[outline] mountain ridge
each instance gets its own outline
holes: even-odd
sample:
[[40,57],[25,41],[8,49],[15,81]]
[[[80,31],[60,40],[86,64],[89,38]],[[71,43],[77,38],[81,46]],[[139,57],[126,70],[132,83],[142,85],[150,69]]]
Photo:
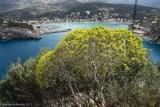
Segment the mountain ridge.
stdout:
[[[79,12],[83,13],[86,11],[90,11],[91,15],[92,16],[96,15],[105,10],[105,11],[109,9],[111,14],[112,13],[119,14],[121,18],[122,17],[128,17],[129,14],[130,18],[132,17],[133,13],[134,6],[133,5],[125,4],[114,4],[98,2],[92,2],[84,3],[73,0],[69,1],[71,2],[64,1],[62,2],[58,2],[54,4],[45,5],[37,4],[37,6],[29,7],[21,9],[18,9],[3,13],[2,15],[1,13],[1,17],[5,19],[26,19],[26,20],[30,19],[41,18],[46,17],[52,19],[57,17],[58,18],[64,18],[73,13],[75,13]],[[144,17],[156,14],[159,14],[160,16],[160,9],[149,7],[142,6],[138,6],[137,11],[137,16],[141,18]]]
[[[65,2],[67,4],[71,4],[66,7],[69,7],[75,3],[72,2],[83,3],[97,2],[97,1],[98,0],[0,0],[0,13],[18,9],[30,8],[35,7],[42,6],[46,7],[55,6],[55,4],[60,4],[58,5],[63,4],[63,6]],[[138,4],[140,5],[144,5],[146,6],[160,8],[160,1],[158,0],[139,0]],[[98,2],[106,3],[116,3],[129,4],[133,4],[134,2],[134,0],[99,0]],[[73,3],[70,3],[71,2]]]

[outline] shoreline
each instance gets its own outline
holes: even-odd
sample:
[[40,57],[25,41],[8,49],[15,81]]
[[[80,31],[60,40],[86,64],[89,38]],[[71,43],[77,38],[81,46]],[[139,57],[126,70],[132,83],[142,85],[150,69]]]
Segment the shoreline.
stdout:
[[92,21],[78,21],[80,22],[76,21],[67,21],[65,22],[46,22],[33,24],[33,25],[37,25],[48,24],[60,24],[73,23],[112,23],[123,24],[128,25],[132,23],[131,21],[122,22],[114,21],[94,21],[96,22]]
[[[50,24],[61,24],[76,23],[86,23],[84,24],[91,23],[106,23],[117,24],[121,24],[128,25],[129,28],[129,23],[131,22],[127,21],[129,22],[123,22],[111,21],[107,21],[97,22],[99,21],[93,22],[85,21],[77,22],[73,21],[75,22],[56,22],[44,23],[33,24],[34,28],[35,26],[34,30],[35,28],[34,32],[30,31],[26,29],[24,30],[23,28],[15,28],[17,27],[11,28],[7,28],[8,31],[8,29],[12,30],[7,32],[7,33],[1,31],[0,33],[2,34],[3,32],[3,35],[0,35],[0,39],[1,41],[5,41],[14,39],[25,40],[38,40],[42,39],[43,36],[47,34],[58,33],[64,32],[68,32],[72,30],[73,29],[68,28],[64,29],[60,29],[62,30],[56,28],[56,26],[52,28],[48,29],[50,28],[46,27],[43,28],[43,24],[45,25]],[[153,39],[148,36],[142,35],[146,33],[143,32],[143,34],[138,34],[142,32],[142,31],[143,30],[138,30],[136,31],[141,31],[141,32],[136,33],[142,37],[143,38],[147,38],[145,37],[150,38],[147,40],[153,41]],[[10,35],[8,34],[13,33]],[[40,29],[38,28],[39,26],[40,28]],[[16,31],[14,30],[16,29]],[[159,44],[158,42],[157,44]]]
[[5,28],[7,29],[2,29],[4,30],[0,32],[1,36],[0,34],[0,41],[16,40],[38,40],[42,39],[42,36],[46,34],[57,33],[63,32],[67,32],[71,31],[71,29],[67,29],[59,30],[55,29],[49,30],[44,30],[43,28],[41,32],[36,31],[38,30],[33,31],[27,30],[29,29],[25,29],[25,32],[23,28],[23,31],[22,28]]

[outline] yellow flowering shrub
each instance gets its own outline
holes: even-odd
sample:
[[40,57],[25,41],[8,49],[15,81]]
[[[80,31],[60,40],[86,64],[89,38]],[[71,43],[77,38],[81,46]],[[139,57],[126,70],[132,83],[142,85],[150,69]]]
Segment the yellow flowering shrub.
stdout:
[[113,71],[118,69],[119,70],[129,71],[135,67],[135,65],[143,66],[147,61],[146,55],[146,51],[147,50],[142,47],[142,39],[127,30],[119,29],[121,30],[112,30],[105,27],[94,27],[96,28],[86,29],[82,29],[73,31],[68,33],[68,34],[58,45],[54,51],[51,51],[40,57],[38,61],[36,73],[38,81],[42,84],[46,85],[49,81],[49,80],[45,78],[51,77],[53,79],[55,71],[56,72],[62,72],[66,69],[73,73],[75,77],[76,78],[80,77],[81,78],[85,78],[87,74],[85,76],[85,73],[90,72],[93,67],[92,68],[92,64],[97,66],[96,71],[102,73],[108,72],[111,68]]

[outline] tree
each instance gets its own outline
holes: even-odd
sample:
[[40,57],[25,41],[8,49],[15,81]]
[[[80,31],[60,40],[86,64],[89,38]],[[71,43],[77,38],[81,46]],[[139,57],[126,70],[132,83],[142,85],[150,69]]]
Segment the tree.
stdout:
[[159,42],[160,40],[160,17],[158,17],[155,19],[156,20],[152,22],[151,29],[149,35],[151,35],[151,36],[155,41]]
[[4,20],[1,18],[0,19],[0,25],[2,25]]
[[[54,51],[50,51],[39,58],[36,68],[36,74],[37,80],[39,84],[42,88],[47,89],[56,94],[49,95],[50,98],[62,99],[67,96],[67,98],[73,96],[73,101],[77,106],[80,103],[76,100],[77,96],[81,99],[84,99],[84,96],[88,96],[86,98],[92,99],[98,107],[103,107],[110,106],[106,104],[111,104],[112,106],[117,104],[123,106],[123,107],[127,106],[129,97],[124,91],[129,91],[130,87],[129,84],[133,82],[138,73],[142,70],[145,65],[147,61],[146,54],[146,50],[142,46],[142,40],[137,36],[126,30],[113,30],[103,27],[95,27],[97,28],[79,30],[71,32],[62,40]],[[107,103],[107,100],[111,99],[110,95],[112,91],[107,87],[113,86],[113,82],[116,87],[117,88],[122,90],[117,95],[123,92],[123,95],[119,97],[116,97],[118,101],[121,99],[123,102],[120,104],[115,101]]]
[[16,63],[11,65],[9,70],[5,78],[5,79],[0,81],[0,99],[4,104],[7,103],[15,104],[16,103],[28,104],[28,106],[35,106],[37,103],[38,105],[42,103],[42,100],[41,93],[40,89],[35,80],[34,69],[35,63],[35,59],[29,59],[25,64],[21,64],[21,62],[19,61]]
[[16,27],[25,28],[30,30],[34,30],[33,25],[30,25],[26,23],[22,23],[18,22],[8,21],[7,26],[10,27]]

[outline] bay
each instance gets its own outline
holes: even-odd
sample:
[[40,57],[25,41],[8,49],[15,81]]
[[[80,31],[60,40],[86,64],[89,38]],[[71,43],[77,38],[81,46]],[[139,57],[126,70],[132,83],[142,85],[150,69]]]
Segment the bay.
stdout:
[[[18,58],[20,58],[22,62],[23,62],[29,58],[38,55],[41,49],[45,48],[49,48],[51,49],[55,48],[58,43],[67,33],[66,32],[64,33],[56,33],[44,35],[43,36],[41,40],[16,40],[4,41],[0,41],[0,78],[1,78],[5,75],[7,70],[12,63],[17,61]],[[97,23],[99,22],[93,23],[89,22],[77,23],[79,22],[73,23],[73,22],[71,23],[53,23],[40,25],[44,27],[44,28],[48,28],[51,29],[56,27],[58,29],[71,29],[73,30],[81,28],[89,28],[97,26],[106,26],[112,29],[127,29],[129,25],[120,23],[113,22],[109,22]],[[151,41],[144,40],[143,42],[143,46],[149,50],[150,58],[155,62],[159,62],[160,60],[160,45],[155,43]]]

